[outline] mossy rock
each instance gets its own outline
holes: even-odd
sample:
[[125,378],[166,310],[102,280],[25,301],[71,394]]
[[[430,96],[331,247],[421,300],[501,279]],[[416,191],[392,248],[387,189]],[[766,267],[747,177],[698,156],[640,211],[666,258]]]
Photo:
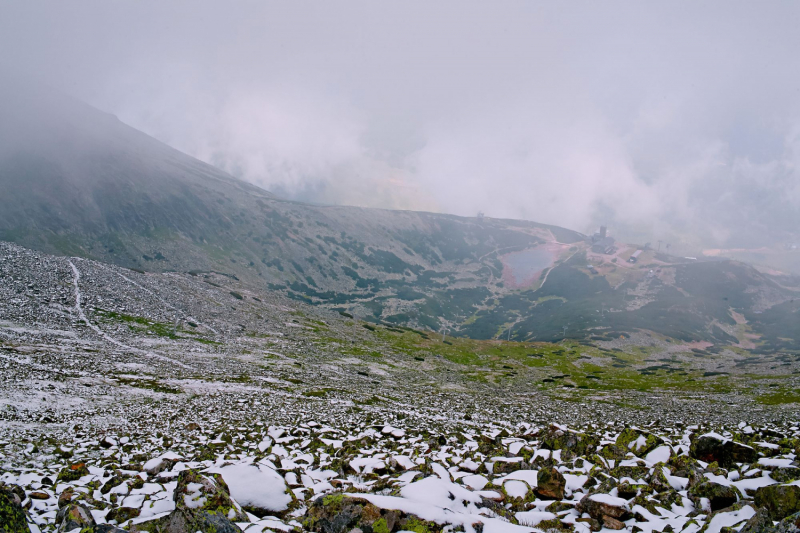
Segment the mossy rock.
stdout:
[[769,512],[764,508],[759,508],[756,513],[747,522],[740,531],[740,533],[771,533],[775,531],[772,520],[769,515]]
[[546,520],[539,522],[536,526],[537,529],[545,533],[551,533],[574,532],[575,530],[573,524],[565,524],[556,518],[554,519]]
[[740,498],[741,494],[736,487],[723,485],[709,481],[705,481],[694,486],[688,491],[689,498],[698,507],[701,498],[708,498],[712,512],[720,510],[730,506],[737,502]]
[[648,478],[650,474],[650,469],[645,466],[618,466],[610,470],[610,474],[618,479],[626,477],[629,477],[635,480],[644,480]]
[[141,511],[142,510],[134,508],[126,507],[119,507],[114,509],[113,509],[107,514],[106,519],[109,521],[114,521],[121,524],[131,519],[138,517]]
[[770,477],[776,481],[780,483],[786,483],[800,479],[800,468],[790,467],[780,467],[770,472]]
[[615,444],[608,444],[599,449],[598,455],[606,459],[620,460],[626,458],[627,450]]
[[68,482],[75,481],[86,475],[90,475],[88,469],[84,463],[75,463],[64,468],[60,471],[57,477],[57,481]]
[[102,487],[100,490],[102,494],[109,494],[110,490],[119,485],[123,483],[125,478],[119,475],[115,475],[110,478]]
[[[687,488],[690,488],[702,482],[706,479],[701,468],[697,465],[686,462],[677,467],[675,466],[671,466],[671,474],[674,476],[688,478],[688,483]],[[687,461],[694,461],[693,459],[686,457]]]
[[631,499],[637,496],[642,492],[646,492],[649,487],[645,484],[637,484],[624,481],[617,486],[618,496],[624,499]]
[[74,503],[70,503],[58,511],[56,518],[56,527],[58,531],[68,532],[78,528],[83,532],[86,529],[93,530],[96,525],[95,521],[91,512],[88,508],[80,504]]
[[562,428],[552,425],[541,436],[541,447],[545,449],[554,450],[562,450],[566,452],[564,459],[568,459],[570,456],[579,455],[586,455],[594,451],[599,442],[599,437]]
[[380,509],[365,499],[340,493],[320,497],[316,499],[310,507],[303,524],[305,529],[319,533],[346,533],[356,528],[360,529],[364,533],[391,533],[395,531],[414,531],[418,533],[436,533],[441,531],[442,527],[434,523],[423,520],[418,517],[395,510]]
[[779,524],[776,529],[776,533],[797,533],[800,529],[800,511],[784,518]]
[[192,511],[184,509],[179,510],[175,509],[163,522],[158,522],[162,529],[158,529],[154,533],[241,533],[241,529],[230,519],[220,513],[216,513],[205,511]]
[[530,469],[530,464],[525,461],[504,461],[493,461],[492,470],[490,473],[496,476],[501,476],[520,470],[526,470]]
[[657,493],[659,493],[672,490],[672,486],[667,479],[664,473],[664,467],[663,463],[657,463],[653,468],[653,470],[647,480],[650,487]]
[[677,491],[672,489],[667,491],[656,494],[653,496],[661,505],[667,509],[671,509],[673,505],[679,506],[683,506],[683,496]]
[[183,511],[187,516],[201,512],[223,516],[229,520],[240,522],[248,521],[247,516],[239,505],[232,499],[227,485],[220,474],[202,474],[195,470],[184,470],[179,474],[174,496],[177,511]]
[[630,451],[637,455],[643,455],[653,450],[659,445],[660,441],[655,435],[635,428],[625,428],[618,436],[616,440],[616,446],[626,451]]
[[540,469],[537,474],[537,487],[534,488],[534,492],[539,498],[546,499],[560,500],[564,499],[566,483],[565,477],[554,467]]
[[22,507],[19,497],[7,486],[2,486],[0,489],[0,533],[30,533],[30,529],[27,522],[25,512]]
[[[633,498],[630,504],[632,508],[638,505],[644,508],[649,512],[656,515],[660,514],[656,508],[656,506],[659,502],[652,499],[646,494],[642,493]],[[619,492],[620,497],[625,497],[620,494]]]
[[571,510],[574,508],[574,504],[569,502],[555,501],[548,505],[545,509],[546,511],[554,513],[558,513]]
[[755,502],[758,507],[766,509],[769,515],[772,520],[782,520],[792,514],[800,512],[800,485],[787,485],[772,485],[759,488],[755,494]]

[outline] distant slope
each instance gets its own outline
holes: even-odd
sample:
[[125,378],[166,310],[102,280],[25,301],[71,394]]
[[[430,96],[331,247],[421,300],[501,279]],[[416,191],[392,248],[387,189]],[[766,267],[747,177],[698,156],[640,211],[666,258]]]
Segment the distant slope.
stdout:
[[175,150],[97,110],[63,96],[40,90],[16,90],[5,86],[0,95],[0,238],[52,253],[79,255],[142,270],[216,271],[258,286],[267,286],[301,300],[353,313],[367,320],[413,325],[481,338],[509,337],[521,340],[557,340],[564,336],[598,341],[644,330],[683,340],[761,347],[768,350],[793,349],[798,335],[792,301],[797,282],[775,279],[740,263],[725,261],[691,263],[646,252],[635,266],[626,262],[634,247],[622,247],[614,258],[592,254],[584,236],[571,230],[523,221],[469,218],[430,213],[306,205],[283,200]]
[[0,186],[0,238],[22,242],[46,250],[114,257],[119,262],[135,265],[142,257],[126,238],[144,235],[150,237],[164,233],[198,243],[207,238],[226,239],[236,234],[237,198],[247,196],[249,205],[259,199],[273,198],[271,194],[186,155],[120,122],[116,118],[65,96],[36,87],[21,89],[5,85],[0,88]]

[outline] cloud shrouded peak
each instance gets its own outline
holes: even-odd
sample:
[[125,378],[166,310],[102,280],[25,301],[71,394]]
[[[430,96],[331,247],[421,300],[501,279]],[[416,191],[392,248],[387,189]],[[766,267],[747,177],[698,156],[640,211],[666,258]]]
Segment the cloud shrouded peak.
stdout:
[[621,3],[564,5],[505,1],[491,5],[450,2],[386,4],[351,2],[315,6],[268,3],[80,3],[6,6],[0,25],[0,60],[7,70],[22,72],[57,86],[179,149],[287,197],[317,202],[442,211],[470,215],[481,209],[491,216],[527,218],[590,232],[600,222],[631,238],[683,240],[690,246],[751,246],[795,239],[800,215],[800,133],[799,7],[793,3]]

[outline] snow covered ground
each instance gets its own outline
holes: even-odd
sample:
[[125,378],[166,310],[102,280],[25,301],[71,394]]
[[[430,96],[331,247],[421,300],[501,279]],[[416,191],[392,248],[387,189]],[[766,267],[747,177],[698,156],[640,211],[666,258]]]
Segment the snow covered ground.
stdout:
[[[87,526],[97,533],[113,533],[114,526],[133,531],[173,531],[178,515],[189,522],[205,511],[248,532],[307,530],[334,533],[489,531],[721,531],[726,527],[757,532],[784,518],[789,508],[772,505],[800,491],[800,432],[795,404],[762,405],[740,392],[565,390],[551,395],[533,386],[543,367],[518,365],[494,382],[473,379],[474,369],[427,351],[413,351],[387,327],[363,327],[359,321],[286,300],[267,291],[254,293],[219,274],[144,274],[85,260],[53,257],[0,243],[0,484],[0,498],[17,498],[33,532]],[[95,525],[76,522],[85,514]]]
[[[346,426],[334,427],[311,420],[284,427],[258,422],[249,427],[227,426],[222,419],[207,419],[162,435],[116,432],[99,435],[78,435],[71,441],[46,440],[35,444],[3,442],[2,484],[20,487],[33,532],[56,529],[58,509],[71,503],[86,506],[97,524],[112,524],[128,530],[142,529],[176,510],[178,475],[186,470],[222,476],[234,501],[244,510],[235,525],[249,532],[302,530],[329,531],[324,526],[346,499],[398,515],[397,521],[420,520],[429,528],[504,532],[552,530],[596,531],[602,528],[644,531],[720,531],[722,527],[740,526],[768,507],[758,496],[764,487],[795,487],[800,492],[800,426],[779,426],[717,428],[718,432],[706,432],[697,427],[618,428],[612,425],[589,425],[579,431],[556,425],[539,427],[528,424],[504,428],[498,425],[483,431],[472,429],[435,434],[406,427],[371,425],[355,415]],[[200,483],[190,483],[181,500],[192,510],[207,504]],[[351,516],[343,531],[376,523],[364,508]],[[751,462],[731,462],[726,442],[752,451]],[[697,458],[700,453],[718,454],[711,464]],[[708,441],[704,450],[696,443]]]

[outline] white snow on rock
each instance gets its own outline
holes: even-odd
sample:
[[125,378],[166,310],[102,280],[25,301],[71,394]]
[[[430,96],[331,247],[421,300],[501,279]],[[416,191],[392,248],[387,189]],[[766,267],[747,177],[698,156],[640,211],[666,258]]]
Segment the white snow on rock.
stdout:
[[554,513],[543,511],[525,511],[521,512],[517,512],[515,516],[520,525],[533,527],[537,526],[540,522],[557,518]]
[[506,480],[503,485],[509,497],[514,498],[524,498],[527,494],[529,490],[528,484],[522,481],[516,480]]
[[263,465],[235,464],[219,468],[212,468],[207,471],[211,473],[218,473],[222,476],[229,488],[232,497],[242,506],[251,507],[277,512],[283,511],[287,509],[292,500],[283,477],[273,470]]
[[609,505],[623,508],[627,508],[627,500],[608,494],[595,494],[588,497],[591,498],[590,499],[597,502]]
[[523,481],[528,484],[532,489],[538,486],[538,470],[518,470],[513,472],[512,472],[501,478],[496,479],[494,484],[499,484],[504,483],[508,480],[518,480]]
[[749,519],[757,513],[751,506],[746,506],[738,511],[724,512],[720,512],[713,516],[708,524],[707,533],[718,533],[724,527],[729,527],[734,526]]
[[765,458],[763,457],[758,459],[758,464],[769,467],[782,468],[794,468],[792,464],[793,461],[790,459],[776,458]]
[[487,478],[481,475],[466,475],[461,478],[462,483],[468,487],[474,490],[482,490],[489,482]]
[[662,463],[667,463],[671,455],[671,447],[664,445],[656,448],[650,452],[644,457],[646,461],[653,464],[661,462]]

